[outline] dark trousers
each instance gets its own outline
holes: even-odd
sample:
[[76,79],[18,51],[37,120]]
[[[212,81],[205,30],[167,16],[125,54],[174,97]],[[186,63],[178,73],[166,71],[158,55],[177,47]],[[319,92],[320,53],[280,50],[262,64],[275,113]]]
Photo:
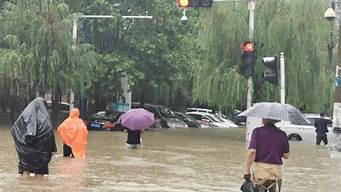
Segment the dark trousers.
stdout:
[[72,152],[72,148],[69,146],[65,144],[63,144],[63,156],[66,157],[74,157],[73,153]]
[[317,134],[316,139],[316,145],[320,145],[321,141],[323,141],[325,146],[326,145],[328,144],[327,134]]

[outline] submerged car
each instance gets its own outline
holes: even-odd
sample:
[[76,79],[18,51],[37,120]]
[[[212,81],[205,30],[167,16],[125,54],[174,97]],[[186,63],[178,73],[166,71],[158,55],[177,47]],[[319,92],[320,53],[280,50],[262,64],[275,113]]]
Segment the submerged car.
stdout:
[[210,127],[226,128],[230,128],[230,126],[229,126],[223,122],[222,122],[218,120],[214,117],[214,114],[199,112],[187,112],[186,114],[191,116],[195,119],[199,121],[200,123],[205,125],[206,124],[208,123]]
[[86,125],[89,130],[108,131],[123,131],[123,128],[118,122],[120,115],[124,113],[122,112],[117,112],[103,111],[99,111],[94,114],[86,116],[83,121],[84,121]]
[[192,117],[192,116],[184,114],[179,112],[175,112],[176,117],[181,120],[185,122],[188,126],[189,127],[201,128],[202,127],[201,123]]
[[239,115],[242,111],[235,109],[232,114],[232,120],[235,124],[240,125],[245,125],[246,123],[246,117],[244,116],[238,116],[238,113]]
[[136,103],[132,103],[132,108],[143,108],[153,113],[155,118],[155,122],[152,126],[152,128],[188,128],[188,125],[183,121],[177,118],[175,114],[172,110],[167,107],[159,105],[147,104],[143,104],[143,105]]
[[214,114],[214,117],[219,121],[224,122],[224,124],[226,124],[231,127],[233,128],[237,128],[239,126],[237,125],[232,121],[228,119],[225,115],[221,114]]
[[202,108],[186,108],[185,112],[187,113],[188,112],[201,112],[208,113],[212,113],[214,112],[210,109]]
[[227,116],[221,113],[214,113],[213,110],[204,108],[186,108],[186,113],[193,112],[197,112],[207,114],[209,114],[210,118],[215,120],[215,122],[219,122],[225,124],[229,127],[233,127],[235,128],[239,126],[235,124],[235,123],[227,118]]

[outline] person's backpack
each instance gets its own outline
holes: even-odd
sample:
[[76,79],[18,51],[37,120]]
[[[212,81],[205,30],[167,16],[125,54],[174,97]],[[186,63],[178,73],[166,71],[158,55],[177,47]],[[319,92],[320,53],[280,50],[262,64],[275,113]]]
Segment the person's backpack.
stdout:
[[240,190],[243,192],[259,192],[258,188],[255,186],[254,185],[251,180],[251,176],[249,175],[244,175],[245,182],[242,184]]

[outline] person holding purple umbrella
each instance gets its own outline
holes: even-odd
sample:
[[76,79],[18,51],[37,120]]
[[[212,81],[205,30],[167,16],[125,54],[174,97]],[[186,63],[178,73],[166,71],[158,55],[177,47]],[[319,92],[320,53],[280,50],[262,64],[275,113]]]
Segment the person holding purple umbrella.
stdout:
[[141,133],[142,133],[144,129],[149,128],[154,122],[155,121],[154,114],[142,108],[138,108],[136,109],[132,109],[125,113],[121,115],[120,119],[121,125],[125,127],[127,132],[127,141],[126,143],[129,148],[134,149],[138,148],[142,144],[141,139]]

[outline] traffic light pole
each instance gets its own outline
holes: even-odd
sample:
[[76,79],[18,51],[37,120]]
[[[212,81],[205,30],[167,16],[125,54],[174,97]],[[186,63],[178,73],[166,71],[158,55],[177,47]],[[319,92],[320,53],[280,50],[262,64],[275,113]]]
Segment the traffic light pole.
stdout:
[[284,53],[282,52],[280,52],[280,100],[282,104],[285,104],[285,68]]
[[[249,40],[252,41],[253,41],[254,31],[254,22],[255,10],[255,6],[256,0],[250,0],[248,1],[249,19]],[[247,109],[249,109],[252,105],[253,87],[253,83],[251,75],[249,78],[248,76],[247,87]]]

